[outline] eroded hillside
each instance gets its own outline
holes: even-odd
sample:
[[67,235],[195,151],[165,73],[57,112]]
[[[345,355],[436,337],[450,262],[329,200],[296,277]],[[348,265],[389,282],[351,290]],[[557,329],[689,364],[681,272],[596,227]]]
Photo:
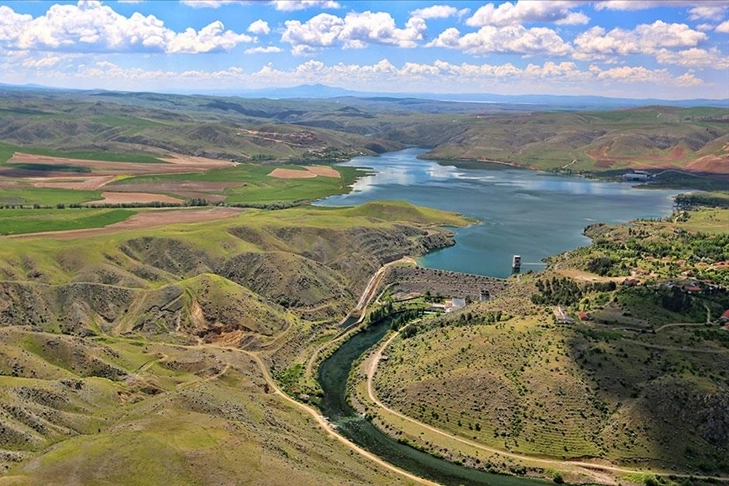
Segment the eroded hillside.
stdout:
[[355,303],[372,273],[384,263],[454,243],[451,234],[435,225],[462,221],[456,216],[394,203],[339,209],[299,208],[273,212],[256,210],[241,212],[237,218],[132,231],[112,230],[90,236],[84,230],[47,237],[3,238],[0,289],[0,376],[2,380],[0,446],[2,463],[19,484],[85,484],[98,480],[136,484],[191,484],[244,483],[256,478],[280,485],[295,479],[298,484],[391,483],[397,478],[355,459],[314,425],[312,417],[283,399],[266,380],[264,365],[280,368],[306,355],[306,349],[332,331]]

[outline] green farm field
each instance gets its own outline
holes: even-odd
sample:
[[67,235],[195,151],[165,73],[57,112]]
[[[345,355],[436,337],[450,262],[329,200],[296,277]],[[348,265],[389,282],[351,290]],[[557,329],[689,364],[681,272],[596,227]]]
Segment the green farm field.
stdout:
[[127,209],[100,209],[71,208],[67,209],[8,209],[0,210],[0,234],[7,235],[53,231],[60,231],[102,227],[125,220],[138,212]]

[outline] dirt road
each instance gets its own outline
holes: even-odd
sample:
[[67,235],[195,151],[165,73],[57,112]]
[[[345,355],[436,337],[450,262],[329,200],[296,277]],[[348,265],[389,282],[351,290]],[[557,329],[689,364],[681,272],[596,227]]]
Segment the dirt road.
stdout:
[[[565,467],[580,473],[593,476],[595,470],[624,474],[653,474],[666,475],[675,473],[663,471],[652,471],[631,469],[591,462],[547,459],[514,453],[486,446],[441,430],[400,413],[388,407],[379,399],[374,391],[373,379],[384,351],[391,342],[399,336],[399,332],[395,332],[385,341],[381,344],[370,358],[366,369],[367,381],[367,397],[373,404],[389,413],[429,431],[452,440],[489,453],[498,454],[502,456],[532,463],[537,463],[547,467]],[[704,480],[708,479],[729,482],[729,477],[701,477],[684,474],[675,474],[675,476],[683,478],[693,477]]]

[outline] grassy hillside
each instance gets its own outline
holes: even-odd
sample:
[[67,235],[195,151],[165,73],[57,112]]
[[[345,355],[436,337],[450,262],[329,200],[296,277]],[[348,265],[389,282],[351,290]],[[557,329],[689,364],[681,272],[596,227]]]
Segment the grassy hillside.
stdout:
[[[464,224],[458,216],[391,203],[370,207],[360,216],[353,209],[297,208],[279,211],[247,210],[232,218],[148,228],[120,229],[19,238],[0,237],[0,395],[0,464],[7,469],[0,483],[19,484],[159,483],[174,484],[398,484],[402,479],[354,455],[315,425],[311,416],[276,393],[260,368],[265,362],[273,372],[305,359],[309,351],[338,330],[337,323],[350,310],[372,272],[386,261],[452,243],[451,234],[434,226],[439,223]],[[59,223],[58,212],[39,210],[8,210],[7,222],[15,224],[11,214],[21,213]],[[88,210],[98,217],[108,217],[108,210]],[[421,216],[413,224],[405,219],[411,212]]]
[[[391,408],[454,435],[499,450],[536,457],[604,460],[625,466],[720,475],[728,473],[729,425],[725,411],[729,401],[729,333],[721,328],[717,317],[729,307],[729,271],[720,263],[726,260],[727,209],[709,209],[678,214],[672,221],[634,223],[631,227],[597,225],[587,230],[595,242],[590,248],[575,250],[554,258],[545,274],[525,274],[504,293],[487,302],[473,304],[458,312],[410,325],[384,352],[388,359],[380,364],[374,383],[379,398]],[[367,410],[403,438],[447,456],[477,464],[473,450],[401,421],[369,404]],[[558,305],[570,319],[564,322],[555,319]],[[493,467],[504,467],[494,458]]]
[[[350,118],[347,113],[338,112],[335,103],[322,103],[303,108],[295,103],[264,100],[231,101],[214,97],[148,96],[124,94],[124,103],[135,97],[138,104],[118,104],[119,99],[110,93],[100,95],[93,100],[86,96],[81,96],[82,101],[62,97],[52,100],[47,97],[5,97],[0,102],[0,162],[7,160],[14,151],[71,158],[133,162],[156,162],[159,157],[171,153],[248,161],[254,160],[323,161],[345,160],[353,155],[393,150],[402,147],[397,143],[338,130],[331,130],[324,124],[303,127],[292,123],[299,120],[295,113],[304,114],[313,109],[316,113],[332,111]],[[160,103],[160,97],[170,101]]]
[[399,483],[398,477],[359,460],[312,425],[312,418],[270,391],[251,358],[239,350],[200,346],[188,348],[139,338],[78,338],[12,327],[1,330],[0,363],[3,372],[1,401],[3,409],[2,462],[7,469],[0,481],[4,484],[90,484],[94,483],[129,484],[247,484],[260,481],[270,484],[380,484]]
[[9,96],[0,100],[0,162],[19,150],[39,154],[118,161],[151,162],[170,153],[211,157],[224,160],[302,163],[343,161],[360,154],[379,153],[414,145],[432,149],[425,157],[437,160],[499,161],[537,169],[581,173],[619,174],[633,168],[647,169],[657,173],[679,170],[660,175],[664,184],[715,187],[695,175],[727,182],[728,109],[706,107],[688,108],[657,106],[608,111],[506,111],[502,108],[479,105],[446,106],[442,103],[427,112],[412,111],[405,105],[422,103],[417,100],[390,100],[386,103],[344,98],[338,102],[307,100],[265,100],[142,93],[58,93],[42,98]]
[[729,153],[726,149],[729,133],[729,127],[726,123],[729,110],[706,108],[683,109],[664,107],[647,107],[638,109],[601,112],[567,113],[536,113],[525,115],[499,115],[471,118],[462,132],[437,145],[426,156],[431,159],[500,161],[543,170],[560,170],[572,172],[597,172],[634,168],[659,169],[682,168],[690,171],[728,175],[724,167]]

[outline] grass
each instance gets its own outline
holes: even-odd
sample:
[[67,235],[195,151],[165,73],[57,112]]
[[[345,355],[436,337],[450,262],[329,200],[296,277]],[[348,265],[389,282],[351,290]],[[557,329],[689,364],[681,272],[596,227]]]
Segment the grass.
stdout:
[[24,186],[18,187],[10,187],[0,188],[0,205],[29,205],[54,206],[58,204],[63,204],[67,205],[71,204],[88,202],[102,199],[100,191],[92,191],[52,188],[40,188]]
[[347,209],[343,212],[349,216],[354,216],[374,218],[392,222],[399,221],[405,221],[428,224],[438,224],[456,227],[463,226],[471,221],[455,213],[449,213],[424,207],[419,207],[404,201],[378,201],[367,203],[359,206]]
[[[0,365],[8,375],[0,377],[0,401],[9,412],[4,419],[4,450],[23,454],[23,459],[14,463],[3,459],[5,481],[11,484],[131,484],[245,484],[262,480],[271,484],[321,484],[329,486],[355,481],[371,484],[393,484],[397,477],[373,467],[313,426],[311,417],[274,394],[264,392],[259,370],[246,355],[237,350],[212,347],[201,349],[182,348],[170,343],[155,343],[136,335],[133,339],[113,337],[91,341],[73,337],[6,328],[0,341]],[[84,376],[65,368],[70,354],[81,352],[80,359],[104,356],[128,370],[130,379],[116,381]],[[227,372],[219,378],[204,381],[198,374],[198,366],[227,365]],[[8,376],[12,370],[4,368],[9,359],[23,365],[12,369],[22,376]],[[159,362],[138,373],[138,367],[152,359]],[[17,430],[32,431],[10,443]],[[184,370],[170,373],[174,366]]]
[[92,169],[88,167],[78,166],[67,164],[58,165],[48,164],[42,164],[23,163],[19,164],[12,164],[13,168],[28,170],[33,170],[43,172],[54,172],[87,173],[92,172]]
[[[656,377],[669,375],[676,384],[694,390],[699,386],[711,391],[720,378],[718,371],[728,364],[729,356],[707,335],[693,338],[696,347],[716,350],[717,354],[704,354],[681,351],[681,347],[691,343],[695,330],[676,328],[656,343],[674,349],[657,352],[634,341],[652,343],[649,335],[642,339],[634,334],[592,335],[590,326],[561,327],[548,325],[538,317],[492,325],[470,325],[463,327],[438,327],[408,339],[398,339],[386,352],[389,358],[378,373],[377,387],[380,397],[403,413],[452,433],[484,444],[527,454],[546,455],[557,458],[599,457],[616,461],[637,457],[655,465],[679,459],[685,444],[699,444],[701,440],[690,427],[664,428],[664,416],[652,408],[651,401],[661,391]],[[421,438],[429,442],[434,438],[427,434]],[[675,399],[664,396],[665,404]]]
[[12,156],[16,152],[20,152],[44,156],[76,159],[87,160],[93,160],[113,162],[144,163],[166,163],[155,157],[149,155],[125,153],[117,153],[102,151],[61,151],[43,148],[21,146],[0,142],[0,164],[5,164]]
[[71,230],[102,227],[125,220],[138,212],[126,209],[95,209],[75,208],[73,209],[12,209],[0,210],[0,234],[7,235],[52,231]]
[[240,203],[265,204],[281,202],[310,201],[336,194],[345,193],[361,174],[358,169],[346,167],[334,167],[340,174],[341,178],[321,177],[302,179],[281,179],[268,176],[277,167],[303,170],[303,166],[293,165],[275,166],[246,163],[232,168],[211,170],[200,174],[179,174],[148,176],[128,177],[114,182],[109,186],[136,184],[165,184],[189,182],[227,182],[240,183],[239,186],[226,189],[226,202],[232,204]]

